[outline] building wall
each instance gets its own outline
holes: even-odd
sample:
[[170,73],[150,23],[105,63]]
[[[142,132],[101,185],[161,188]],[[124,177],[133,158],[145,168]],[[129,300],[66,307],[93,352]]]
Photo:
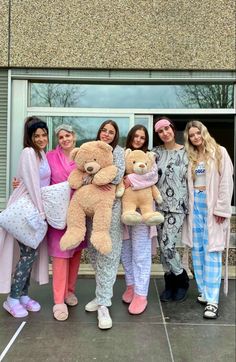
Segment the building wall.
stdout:
[[82,68],[134,69],[217,70],[232,70],[236,69],[235,34],[236,19],[235,14],[235,0],[204,0],[200,1],[190,0],[95,0],[52,0],[48,1],[36,0],[0,0],[0,67],[7,67]]

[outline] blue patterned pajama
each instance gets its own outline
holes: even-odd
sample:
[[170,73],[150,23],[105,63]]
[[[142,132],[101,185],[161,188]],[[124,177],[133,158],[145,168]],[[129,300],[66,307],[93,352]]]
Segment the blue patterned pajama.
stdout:
[[124,240],[123,242],[121,254],[121,259],[125,272],[125,278],[127,286],[134,285],[134,292],[139,295],[147,296],[149,286],[152,260],[151,255],[152,243],[150,237],[150,228],[144,224],[129,227],[130,240]]
[[193,221],[193,242],[192,255],[194,272],[197,285],[199,292],[207,302],[219,304],[219,294],[221,282],[222,262],[222,252],[208,252],[208,232],[207,217],[208,213],[206,201],[206,192],[204,191],[194,190],[194,198]]

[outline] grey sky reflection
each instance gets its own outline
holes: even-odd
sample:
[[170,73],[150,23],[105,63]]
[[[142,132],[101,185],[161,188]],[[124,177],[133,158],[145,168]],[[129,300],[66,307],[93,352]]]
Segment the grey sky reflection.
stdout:
[[161,85],[163,86],[137,85],[128,86],[120,85],[81,85],[80,88],[83,92],[84,95],[80,98],[80,107],[84,107],[101,108],[109,106],[111,108],[172,108],[176,108],[181,106],[176,93],[178,86],[169,86]]

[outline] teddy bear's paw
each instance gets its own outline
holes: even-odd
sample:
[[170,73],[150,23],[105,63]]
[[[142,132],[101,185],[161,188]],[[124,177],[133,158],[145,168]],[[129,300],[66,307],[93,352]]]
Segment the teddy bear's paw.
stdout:
[[60,247],[62,251],[64,251],[72,249],[76,247],[84,240],[85,234],[85,229],[75,228],[70,228],[72,229],[67,229],[66,233],[63,236],[60,241]]
[[106,255],[107,254],[111,252],[112,248],[112,244],[111,239],[109,233],[107,233],[103,231],[95,231],[93,232],[92,232],[90,240],[91,240],[91,242],[95,248],[97,250],[102,254]]
[[116,197],[119,198],[123,196],[125,189],[124,187],[117,189],[116,193]]
[[152,212],[154,213],[147,213],[142,215],[143,217],[143,221],[146,225],[151,226],[160,224],[164,222],[164,217],[161,213],[157,212]]
[[156,204],[162,204],[163,203],[163,199],[161,195],[160,195],[154,200],[158,203]]
[[121,217],[122,222],[127,225],[133,225],[140,224],[142,222],[142,218],[141,214],[135,211],[126,211],[128,212],[124,212]]

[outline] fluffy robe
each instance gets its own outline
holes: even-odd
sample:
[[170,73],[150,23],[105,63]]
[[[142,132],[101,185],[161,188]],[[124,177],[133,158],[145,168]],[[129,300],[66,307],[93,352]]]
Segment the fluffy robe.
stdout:
[[[116,194],[118,198],[122,196],[122,222],[127,225],[133,225],[137,224],[144,223],[150,226],[153,225],[158,225],[164,221],[164,217],[160,212],[154,211],[153,207],[153,203],[154,199],[157,203],[162,203],[162,198],[160,193],[158,189],[155,185],[139,190],[134,190],[130,187],[125,189],[123,182],[119,184]],[[139,175],[144,175],[152,170],[154,161],[155,163],[154,155],[151,151],[146,153],[140,150],[136,150],[132,151],[128,148],[125,153],[125,158],[126,174],[135,173]],[[136,211],[139,208],[140,212]]]
[[97,186],[107,185],[114,179],[117,173],[117,167],[113,165],[112,147],[101,141],[92,141],[84,144],[79,148],[75,148],[71,154],[71,158],[75,161],[77,168],[72,171],[68,179],[70,185],[72,189],[76,189],[70,203],[67,219],[67,231],[61,239],[60,246],[62,250],[68,250],[74,248],[79,245],[85,236],[86,230],[86,216],[93,217],[93,224],[91,236],[91,242],[96,249],[102,254],[106,254],[110,252],[112,248],[111,238],[109,233],[112,211],[112,207],[115,196],[115,186],[111,185],[111,191],[103,191]]

